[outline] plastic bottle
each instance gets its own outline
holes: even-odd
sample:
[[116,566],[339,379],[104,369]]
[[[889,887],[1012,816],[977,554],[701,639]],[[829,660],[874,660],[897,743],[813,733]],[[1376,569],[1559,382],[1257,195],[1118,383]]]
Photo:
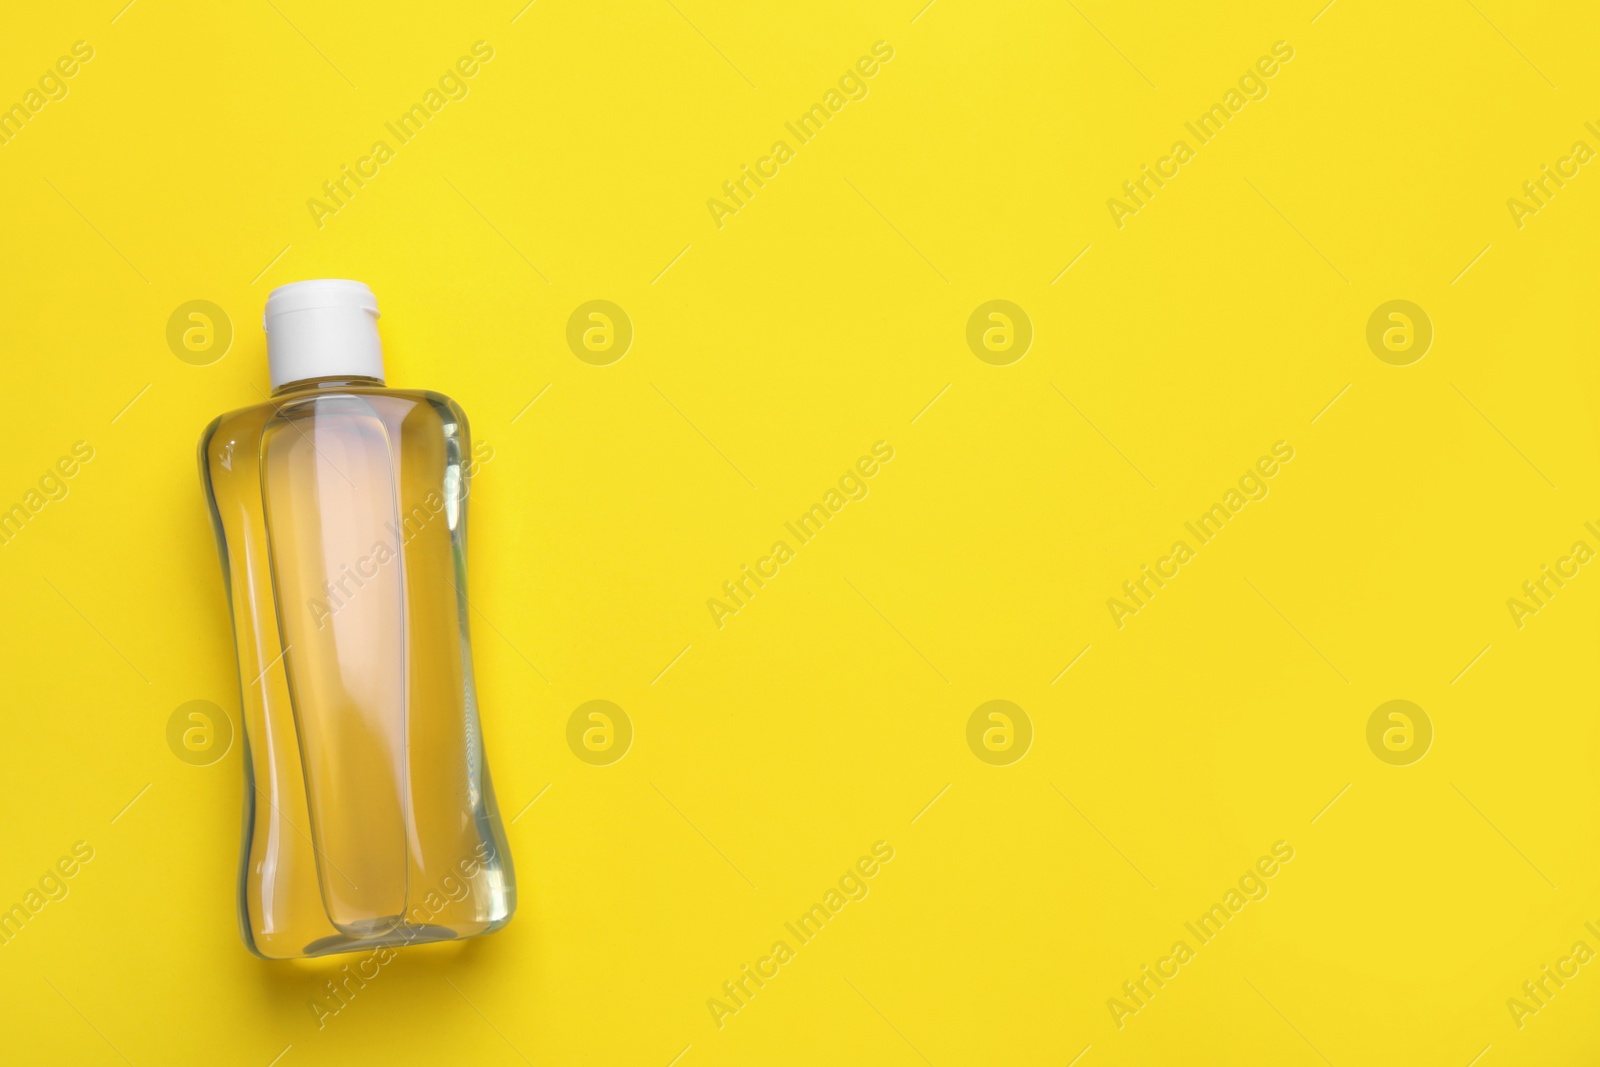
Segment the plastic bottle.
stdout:
[[492,450],[473,451],[463,410],[443,394],[386,388],[374,296],[364,283],[322,279],[285,285],[269,295],[265,315],[272,392],[270,401],[221,416],[207,428],[199,444],[200,471],[214,524],[231,611],[242,690],[246,789],[239,887],[241,935],[252,952],[271,958],[309,956],[477,936],[502,928],[516,908],[514,874],[484,755],[470,653],[465,567],[467,503],[471,472]]

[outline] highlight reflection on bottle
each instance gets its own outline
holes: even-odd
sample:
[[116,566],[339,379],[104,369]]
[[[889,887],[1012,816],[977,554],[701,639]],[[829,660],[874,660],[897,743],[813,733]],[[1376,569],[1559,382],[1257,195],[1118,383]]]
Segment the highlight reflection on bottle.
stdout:
[[437,393],[385,388],[374,297],[361,282],[325,280],[281,286],[268,299],[266,315],[273,393],[269,402],[222,416],[208,427],[200,443],[200,467],[215,527],[234,624],[246,742],[246,799],[239,891],[241,931],[250,950],[274,959],[477,936],[501,928],[515,909],[514,875],[483,751],[471,665],[465,580],[466,501],[474,459],[493,454],[484,445],[474,454],[465,415],[453,401]]

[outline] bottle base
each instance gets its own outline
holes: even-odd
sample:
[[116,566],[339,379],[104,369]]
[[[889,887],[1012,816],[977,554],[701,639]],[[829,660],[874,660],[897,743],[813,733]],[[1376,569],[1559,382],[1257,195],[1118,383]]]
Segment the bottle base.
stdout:
[[372,936],[356,936],[341,934],[317,939],[302,949],[303,956],[312,957],[393,947],[402,947],[460,939],[462,935],[448,927],[425,923],[402,923],[388,926],[386,932]]

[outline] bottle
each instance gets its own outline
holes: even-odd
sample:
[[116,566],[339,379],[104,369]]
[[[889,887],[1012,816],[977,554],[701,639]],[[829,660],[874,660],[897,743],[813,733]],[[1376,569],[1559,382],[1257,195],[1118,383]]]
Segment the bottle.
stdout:
[[471,470],[493,450],[473,451],[463,410],[441,393],[386,388],[373,293],[361,282],[317,279],[279,287],[268,298],[264,317],[272,391],[269,401],[221,416],[204,431],[198,456],[230,603],[241,685],[246,790],[239,880],[239,922],[246,947],[266,958],[313,956],[475,936],[501,929],[515,909],[514,873],[484,754],[470,656],[465,570],[466,510]]

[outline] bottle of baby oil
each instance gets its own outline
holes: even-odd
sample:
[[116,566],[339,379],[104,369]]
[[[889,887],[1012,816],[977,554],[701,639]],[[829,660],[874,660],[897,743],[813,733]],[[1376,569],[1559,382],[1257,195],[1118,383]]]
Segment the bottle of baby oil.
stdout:
[[199,445],[200,474],[210,506],[232,618],[241,686],[246,790],[239,890],[240,931],[248,948],[267,958],[300,957],[470,937],[493,932],[510,920],[516,899],[513,869],[484,754],[470,654],[465,564],[468,488],[475,459],[464,411],[441,393],[386,387],[374,296],[366,285],[346,279],[287,284],[270,294],[264,316],[272,393],[268,401],[221,416],[206,429]]

